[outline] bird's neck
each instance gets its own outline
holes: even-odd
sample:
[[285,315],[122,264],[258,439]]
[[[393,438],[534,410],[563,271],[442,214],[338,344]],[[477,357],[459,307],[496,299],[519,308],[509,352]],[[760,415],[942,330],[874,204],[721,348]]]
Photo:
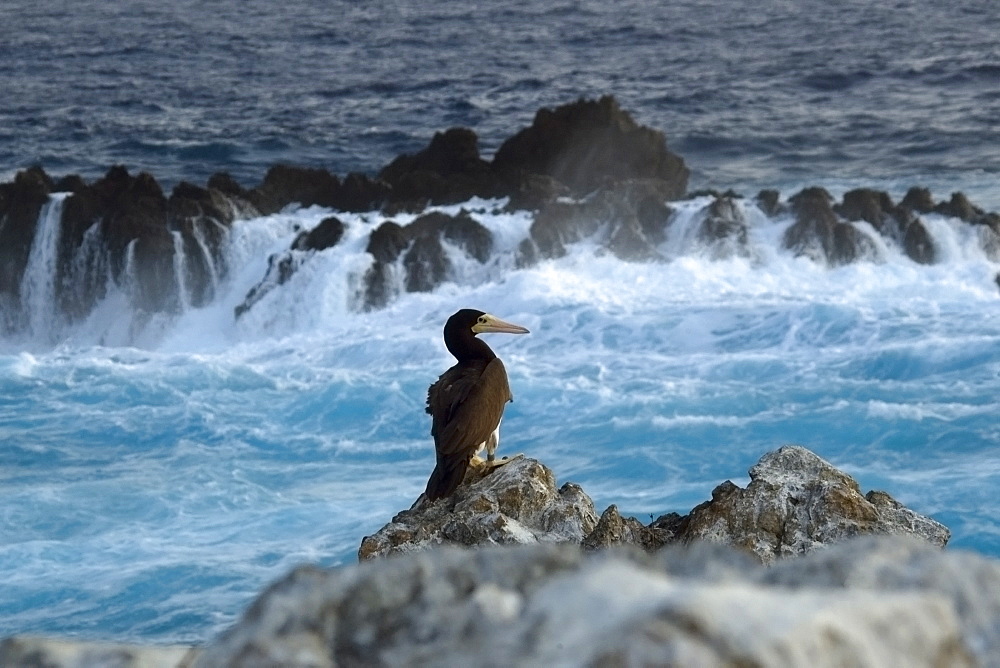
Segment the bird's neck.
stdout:
[[495,359],[496,355],[485,342],[470,334],[469,336],[462,336],[450,341],[445,341],[450,353],[460,362],[476,360],[484,360],[489,361]]

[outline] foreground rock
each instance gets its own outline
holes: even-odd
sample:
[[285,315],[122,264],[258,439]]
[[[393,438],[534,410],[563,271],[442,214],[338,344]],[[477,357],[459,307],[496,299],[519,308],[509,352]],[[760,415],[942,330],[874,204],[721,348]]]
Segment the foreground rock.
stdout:
[[943,525],[902,506],[885,492],[873,491],[863,494],[855,480],[806,449],[798,446],[787,446],[763,456],[749,471],[751,481],[745,490],[727,481],[712,492],[712,500],[698,506],[679,522],[678,535],[684,541],[709,540],[739,547],[755,554],[766,564],[778,558],[803,554],[854,536],[869,534],[914,536],[938,547],[946,546],[951,532]]
[[597,519],[592,500],[577,485],[567,483],[557,488],[553,472],[536,460],[521,457],[486,474],[484,470],[470,468],[464,482],[452,496],[430,502],[421,497],[412,508],[396,515],[389,524],[372,536],[365,537],[359,550],[360,560],[409,552],[444,544],[471,546],[519,544],[545,542],[564,542],[579,543],[596,527]]
[[152,647],[105,643],[93,643],[56,640],[36,637],[23,636],[5,639],[0,646],[0,667],[9,668],[190,668],[198,652],[195,648],[178,646]]
[[[767,568],[738,551],[709,543],[670,546],[655,554],[632,550],[585,552],[568,543],[471,550],[445,548],[334,569],[300,567],[262,593],[236,625],[196,654],[167,654],[146,648],[126,648],[14,638],[0,646],[0,665],[10,668],[51,667],[164,666],[214,668],[256,666],[315,668],[338,666],[731,665],[780,667],[815,666],[989,666],[1000,656],[1000,562],[973,554],[942,551],[923,542],[894,537],[862,537],[795,559],[782,560]],[[157,658],[137,663],[140,654]]]
[[449,544],[473,547],[498,544],[549,542],[574,542],[593,549],[625,544],[652,551],[669,544],[708,541],[740,548],[767,565],[780,558],[805,554],[856,536],[868,534],[912,536],[942,548],[951,537],[948,528],[901,505],[885,492],[871,491],[863,495],[857,481],[801,446],[786,446],[765,455],[750,470],[751,483],[743,490],[728,480],[712,491],[712,498],[683,516],[671,512],[646,525],[633,518],[622,517],[615,505],[608,508],[597,520],[592,501],[580,487],[568,482],[558,489],[552,471],[532,458],[520,458],[483,476],[483,471],[472,471],[452,497],[429,503],[421,499],[373,535],[365,538],[358,553],[361,560]]
[[945,553],[924,544],[898,539],[851,541],[821,553],[764,568],[727,549],[698,546],[669,548],[656,555],[633,552],[584,553],[568,544],[478,550],[445,549],[332,570],[303,567],[269,588],[250,608],[240,623],[201,653],[195,666],[332,666],[469,665],[514,666],[540,665],[961,666],[987,665],[1000,649],[1000,564],[971,554]]

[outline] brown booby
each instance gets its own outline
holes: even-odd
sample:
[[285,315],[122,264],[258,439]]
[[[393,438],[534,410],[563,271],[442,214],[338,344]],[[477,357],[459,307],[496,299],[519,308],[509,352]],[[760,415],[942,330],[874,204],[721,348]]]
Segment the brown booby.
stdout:
[[444,327],[444,339],[447,349],[458,361],[428,389],[427,411],[432,417],[431,433],[435,441],[436,465],[427,484],[425,495],[429,501],[451,495],[461,482],[471,461],[481,449],[486,448],[488,464],[495,465],[495,452],[499,439],[499,426],[506,403],[513,400],[504,364],[477,334],[491,332],[519,334],[529,333],[527,329],[478,310],[462,309],[450,317]]

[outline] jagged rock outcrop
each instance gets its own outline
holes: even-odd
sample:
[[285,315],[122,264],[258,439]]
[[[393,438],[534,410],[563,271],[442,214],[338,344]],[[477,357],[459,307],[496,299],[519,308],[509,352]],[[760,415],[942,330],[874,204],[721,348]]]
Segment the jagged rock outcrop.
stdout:
[[[504,142],[491,162],[480,156],[475,131],[457,127],[435,134],[423,150],[394,159],[374,177],[352,172],[342,179],[325,169],[275,164],[256,187],[245,189],[225,173],[213,174],[205,187],[181,182],[167,196],[151,174],[132,175],[119,165],[91,184],[72,174],[55,180],[38,167],[19,172],[11,183],[0,184],[0,333],[13,334],[55,329],[85,320],[114,284],[131,301],[133,331],[158,313],[175,313],[210,303],[228,270],[222,250],[227,231],[236,219],[274,213],[286,207],[318,205],[345,212],[422,212],[428,214],[405,228],[389,221],[372,233],[368,249],[374,258],[350,306],[362,309],[382,308],[400,291],[431,291],[451,276],[443,240],[458,245],[480,262],[487,261],[481,250],[490,245],[490,233],[468,215],[457,225],[425,210],[428,204],[460,202],[475,197],[508,198],[506,210],[528,209],[536,212],[528,236],[517,246],[515,265],[521,267],[566,254],[568,245],[587,238],[623,260],[658,261],[675,256],[680,249],[663,247],[674,215],[669,202],[686,194],[687,172],[682,159],[668,151],[663,133],[636,123],[611,96],[538,110],[532,124]],[[884,191],[853,189],[837,205],[823,188],[806,188],[782,203],[777,190],[762,190],[754,201],[767,216],[795,215],[783,238],[784,248],[832,266],[863,260],[881,260],[881,243],[860,220],[919,264],[935,263],[940,255],[923,217],[933,214],[949,216],[974,226],[980,245],[989,259],[1000,262],[1000,214],[984,212],[960,192],[938,203],[926,188],[912,188],[898,205]],[[745,209],[737,194],[712,192],[714,199],[695,228],[677,236],[686,251],[702,246],[712,258],[755,257]],[[41,213],[54,192],[65,192],[54,274],[44,280],[46,291],[52,286],[55,317],[29,318],[24,278]],[[298,267],[295,254],[272,258],[255,293],[285,281]],[[235,311],[242,314],[254,301],[250,298]]]
[[376,533],[363,539],[359,551],[359,559],[365,560],[443,545],[471,546],[525,544],[541,542],[568,542],[579,544],[595,527],[597,518],[591,499],[576,485],[569,482],[557,488],[553,472],[535,459],[520,457],[488,472],[483,468],[470,467],[462,484],[453,495],[431,502],[421,496],[413,507],[396,515],[391,522]]
[[797,255],[804,255],[817,262],[823,262],[833,266],[843,265],[862,259],[878,259],[878,249],[872,241],[854,226],[840,221],[831,207],[832,198],[826,190],[821,188],[806,188],[789,199],[797,220],[785,233],[784,246]]
[[35,234],[39,213],[47,201],[52,188],[51,178],[39,167],[18,172],[12,182],[0,184],[0,328],[11,329],[17,325],[15,316],[20,310],[20,287]]
[[464,202],[475,197],[492,198],[505,196],[508,190],[495,175],[490,163],[480,157],[476,133],[467,128],[452,128],[444,132],[435,134],[428,146],[416,154],[399,156],[380,171],[379,177],[392,186],[392,201],[397,208],[402,206],[417,211],[422,210],[429,204],[447,204]]
[[709,256],[715,259],[723,259],[735,256],[750,258],[751,254],[748,244],[749,225],[743,210],[739,205],[737,198],[731,195],[717,196],[708,207],[697,233],[698,241],[707,249]]
[[751,482],[744,490],[727,481],[713,490],[711,500],[697,506],[681,523],[678,535],[684,541],[709,540],[739,547],[753,553],[766,564],[782,557],[801,554],[859,535],[867,534],[915,536],[942,548],[950,538],[950,531],[938,522],[905,508],[884,492],[874,491],[863,494],[855,480],[805,448],[798,446],[786,446],[763,456],[749,471]]
[[492,233],[463,209],[455,216],[435,211],[422,215],[406,226],[401,226],[393,221],[387,221],[371,233],[366,250],[373,258],[373,263],[363,277],[361,304],[364,309],[380,308],[385,305],[401,290],[408,292],[423,292],[432,290],[449,277],[451,262],[441,242],[446,241],[455,245],[480,263],[485,263],[490,256],[493,244]]
[[[91,185],[72,175],[55,182],[38,168],[21,172],[12,184],[0,185],[0,259],[5,260],[0,275],[0,293],[9,313],[18,313],[21,288],[40,213],[54,192],[71,193],[62,199],[51,281],[58,315],[69,322],[86,317],[97,302],[104,296],[110,280],[127,287],[135,310],[150,313],[176,310],[182,302],[196,307],[213,299],[215,282],[226,272],[221,248],[227,229],[239,214],[257,214],[238,194],[229,195],[220,190],[179,183],[168,198],[152,175],[143,173],[133,176],[122,166],[115,166]],[[178,276],[176,255],[183,255],[184,276]],[[233,190],[221,177],[213,181]],[[4,324],[15,329],[18,323],[10,321]]]
[[841,204],[834,207],[835,212],[850,222],[862,220],[869,223],[884,237],[891,240],[901,247],[910,258],[921,264],[932,264],[936,259],[936,252],[929,233],[920,218],[916,216],[913,209],[904,205],[895,205],[888,193],[867,189],[855,189],[845,193]]
[[[855,480],[802,446],[786,446],[764,455],[750,470],[751,482],[745,490],[726,480],[712,492],[712,499],[692,509],[687,515],[668,513],[645,525],[633,518],[622,517],[614,504],[596,519],[591,499],[577,486],[568,483],[557,489],[552,471],[534,459],[518,459],[487,474],[479,469],[469,474],[454,496],[431,503],[421,500],[362,543],[358,556],[363,559],[426,548],[445,542],[468,546],[569,540],[590,549],[626,544],[653,551],[671,543],[710,541],[736,547],[769,564],[782,557],[799,555],[864,534],[913,536],[939,547],[946,545],[951,533],[941,524],[904,507],[885,492],[873,491],[864,496]],[[560,525],[570,529],[555,531],[550,517],[561,517]]]
[[537,112],[531,126],[520,131],[501,145],[493,159],[493,169],[515,182],[525,174],[538,174],[551,176],[568,187],[576,196],[583,196],[595,190],[608,179],[661,179],[670,199],[682,198],[687,188],[688,171],[682,158],[668,151],[663,133],[636,123],[628,113],[622,110],[613,96],[605,96],[596,101],[584,99],[552,109],[543,108]]
[[601,243],[619,258],[632,261],[647,261],[664,259],[656,247],[664,240],[671,213],[665,202],[668,197],[662,182],[654,179],[610,181],[586,198],[578,201],[560,200],[548,203],[537,213],[529,230],[529,238],[523,241],[519,249],[518,260],[520,266],[530,265],[541,259],[559,258],[567,253],[566,245],[599,235]]

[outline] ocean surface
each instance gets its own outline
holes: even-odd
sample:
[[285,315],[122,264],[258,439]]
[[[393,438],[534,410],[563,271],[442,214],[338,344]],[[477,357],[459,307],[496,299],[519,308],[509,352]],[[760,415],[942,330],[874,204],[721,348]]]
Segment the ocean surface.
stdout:
[[[690,510],[726,478],[742,485],[759,456],[788,442],[804,445],[858,479],[952,528],[952,546],[1000,557],[1000,297],[995,278],[1000,264],[984,255],[974,227],[939,215],[924,216],[940,261],[921,267],[879,237],[882,260],[831,269],[780,249],[790,217],[768,218],[746,199],[753,258],[711,259],[691,238],[707,198],[678,202],[660,263],[625,263],[583,240],[563,258],[516,270],[513,252],[532,222],[529,213],[500,213],[502,202],[476,200],[462,205],[495,235],[494,257],[482,265],[452,248],[452,279],[432,293],[404,294],[384,309],[366,313],[356,306],[367,233],[385,218],[302,207],[235,223],[224,245],[230,273],[219,277],[215,302],[131,327],[127,293],[113,289],[89,320],[65,329],[51,315],[50,238],[37,237],[21,296],[34,305],[31,326],[47,336],[0,341],[0,636],[29,633],[141,642],[204,642],[233,622],[262,587],[304,561],[335,566],[354,562],[358,544],[418,497],[435,462],[424,405],[427,385],[452,363],[441,341],[441,325],[459,307],[477,307],[530,328],[530,336],[488,338],[508,368],[515,399],[505,415],[500,454],[528,453],[589,492],[600,512],[611,503],[640,518]],[[811,184],[838,194],[857,185],[885,189],[898,201],[911,185],[928,186],[938,200],[959,189],[986,210],[1000,210],[1000,6],[992,0],[865,2],[617,2],[364,3],[251,0],[40,3],[5,0],[0,36],[0,178],[37,163],[52,173],[99,177],[112,163],[151,172],[166,186],[225,170],[252,187],[276,161],[372,174],[398,154],[422,149],[434,132],[459,124],[475,129],[486,157],[544,107],[610,93],[640,122],[660,129],[692,170],[691,188],[780,189],[784,198]],[[343,242],[313,257],[237,322],[232,310],[263,275],[268,256],[333,212],[349,225]]]

